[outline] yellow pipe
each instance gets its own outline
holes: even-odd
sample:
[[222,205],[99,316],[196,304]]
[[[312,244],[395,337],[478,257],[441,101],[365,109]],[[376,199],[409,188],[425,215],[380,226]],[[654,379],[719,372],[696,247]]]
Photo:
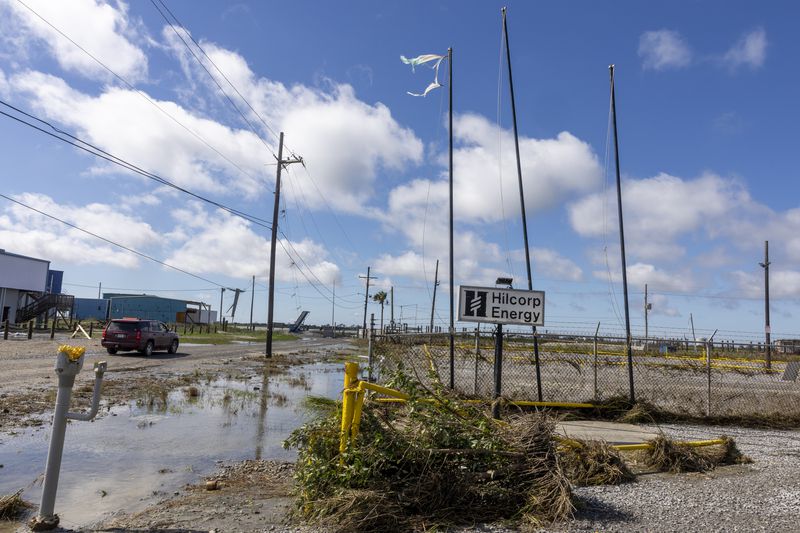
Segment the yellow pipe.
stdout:
[[345,362],[344,389],[350,389],[356,386],[358,381],[359,364],[356,362]]
[[363,388],[359,386],[356,392],[351,425],[351,445],[355,443],[356,438],[359,432],[363,404],[364,402],[365,392]]
[[[348,434],[352,425],[354,410],[354,401],[355,390],[345,389],[343,395],[342,420],[340,434],[340,454],[344,453],[347,449],[347,444]],[[339,460],[343,462],[343,458]]]
[[375,384],[364,381],[360,381],[358,384],[358,390],[371,390],[375,392],[389,396],[397,399],[406,400],[410,399],[410,396],[408,394],[392,389]]
[[[700,447],[716,445],[721,445],[725,443],[725,440],[721,439],[715,439],[713,440],[694,441],[682,442],[677,442],[674,444],[681,446],[696,447]],[[648,449],[652,447],[652,443],[641,443],[637,444],[614,445],[612,447],[620,451],[628,451]]]

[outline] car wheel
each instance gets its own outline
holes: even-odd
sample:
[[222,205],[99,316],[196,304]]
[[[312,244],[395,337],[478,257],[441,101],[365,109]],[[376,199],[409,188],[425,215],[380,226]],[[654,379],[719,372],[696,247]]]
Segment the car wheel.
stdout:
[[174,354],[176,353],[178,349],[179,343],[178,339],[174,339],[168,349],[168,353],[170,354]]
[[151,356],[154,350],[154,345],[153,341],[148,341],[143,351],[141,352],[146,356]]
[[108,347],[107,350],[108,353],[112,355],[116,354],[117,353],[117,349],[112,347]]

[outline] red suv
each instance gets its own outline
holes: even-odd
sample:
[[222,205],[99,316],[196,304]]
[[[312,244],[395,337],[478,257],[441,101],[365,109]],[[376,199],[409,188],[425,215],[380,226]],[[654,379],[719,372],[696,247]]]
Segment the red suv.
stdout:
[[179,338],[177,333],[171,330],[162,322],[151,320],[144,320],[136,318],[123,318],[111,320],[103,331],[101,345],[106,348],[109,354],[116,354],[118,350],[125,351],[137,350],[145,355],[151,355],[153,351],[166,349],[171,354],[176,353],[179,345]]

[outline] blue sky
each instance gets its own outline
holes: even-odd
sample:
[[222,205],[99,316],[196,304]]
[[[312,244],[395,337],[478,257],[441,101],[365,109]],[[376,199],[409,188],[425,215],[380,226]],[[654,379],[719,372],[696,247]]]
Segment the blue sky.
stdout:
[[[284,175],[283,247],[279,247],[277,319],[290,320],[305,308],[314,324],[330,322],[332,283],[337,283],[336,322],[361,323],[364,288],[358,277],[370,264],[379,290],[395,286],[395,319],[427,324],[435,260],[441,260],[436,324],[447,322],[446,88],[416,99],[405,91],[421,91],[433,78],[424,66],[413,73],[398,57],[454,50],[456,223],[456,284],[492,284],[497,274],[510,274],[524,287],[525,273],[505,63],[501,61],[501,2],[261,2],[229,4],[164,1],[202,48],[248,102],[244,103],[206,60],[217,81],[248,119],[241,117],[150,2],[98,4],[92,0],[58,2],[4,0],[0,5],[0,97],[131,162],[213,200],[264,219],[271,219],[277,131],[284,130],[289,148],[306,159],[307,171],[295,164]],[[800,289],[800,215],[793,145],[798,118],[796,8],[792,3],[698,2],[589,2],[507,3],[535,287],[547,291],[547,330],[590,331],[599,320],[607,333],[621,332],[621,295],[613,159],[607,160],[609,97],[608,64],[615,63],[633,332],[642,331],[643,288],[647,282],[653,304],[651,331],[676,337],[690,336],[689,313],[703,335],[719,327],[727,338],[760,340],[763,329],[763,240],[770,239],[773,334],[794,335]],[[112,166],[2,116],[3,194],[224,286],[250,289],[250,276],[257,275],[255,319],[265,318],[268,230]],[[0,248],[48,259],[65,272],[65,289],[79,296],[96,295],[96,285],[219,303],[219,286],[169,270],[0,199]],[[32,14],[34,10],[135,87],[135,92]],[[250,298],[248,291],[235,318],[248,319]],[[445,63],[439,79],[448,84]]]

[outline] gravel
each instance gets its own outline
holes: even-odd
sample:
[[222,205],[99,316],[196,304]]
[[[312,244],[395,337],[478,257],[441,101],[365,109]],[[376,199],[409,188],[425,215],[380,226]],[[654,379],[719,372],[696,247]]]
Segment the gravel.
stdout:
[[641,474],[635,482],[627,485],[577,488],[575,492],[579,506],[574,520],[548,529],[552,531],[749,531],[798,531],[797,511],[800,504],[800,460],[800,431],[763,430],[727,427],[672,425],[663,425],[659,427],[669,436],[681,440],[701,440],[724,434],[734,438],[740,450],[755,461],[750,465],[722,467],[706,474]]

